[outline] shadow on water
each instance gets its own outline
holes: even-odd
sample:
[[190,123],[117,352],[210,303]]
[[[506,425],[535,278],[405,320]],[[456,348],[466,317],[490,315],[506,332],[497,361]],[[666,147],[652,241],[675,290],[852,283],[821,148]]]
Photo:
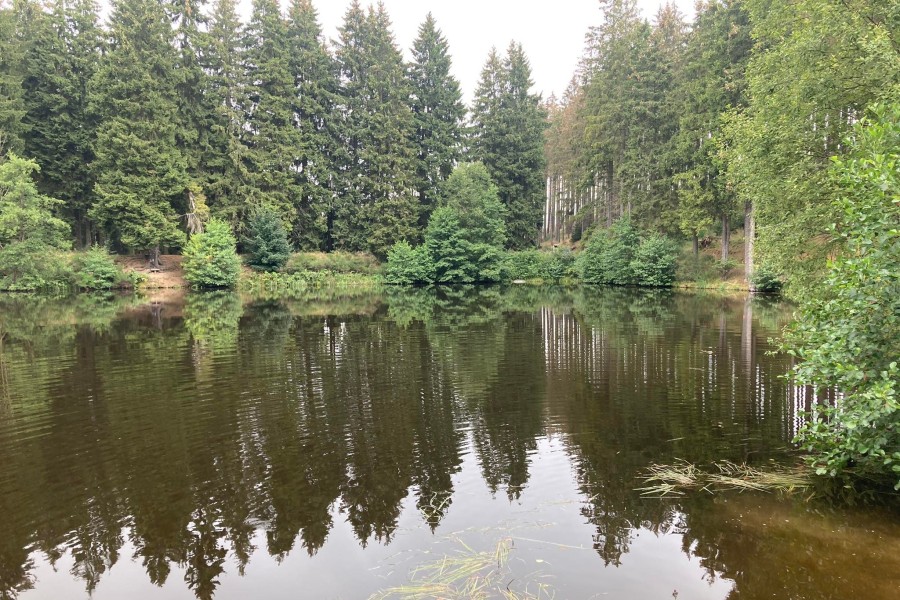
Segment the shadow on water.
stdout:
[[[64,302],[3,296],[0,305],[0,598],[78,596],[81,589],[103,598],[103,581],[125,571],[130,598],[151,597],[154,583],[173,597],[239,597],[245,583],[272,596],[294,597],[271,571],[254,565],[290,563],[310,574],[304,585],[345,597],[363,597],[386,585],[363,567],[383,564],[396,548],[422,549],[449,533],[477,527],[482,517],[517,525],[541,521],[562,545],[579,546],[586,535],[591,551],[556,573],[563,598],[590,598],[646,551],[640,536],[677,541],[670,552],[640,565],[692,560],[709,581],[727,582],[724,593],[710,584],[704,597],[897,598],[900,555],[900,527],[892,507],[850,509],[756,494],[656,499],[640,496],[638,475],[650,464],[681,459],[701,463],[724,459],[754,464],[795,460],[790,443],[812,398],[782,380],[790,359],[768,354],[769,341],[790,318],[790,307],[767,299],[613,289],[593,290],[525,287],[392,290],[324,299],[247,298],[230,292],[196,293],[168,304],[144,305],[134,298],[81,296]],[[617,589],[633,598],[654,597],[639,579]],[[140,565],[140,577],[119,564]],[[351,564],[359,577],[344,577]]]

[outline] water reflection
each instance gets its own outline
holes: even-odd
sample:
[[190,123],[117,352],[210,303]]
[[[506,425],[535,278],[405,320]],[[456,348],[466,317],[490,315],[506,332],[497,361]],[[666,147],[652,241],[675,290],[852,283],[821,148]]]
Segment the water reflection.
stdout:
[[[867,584],[838,562],[829,544],[835,540],[800,526],[767,538],[774,524],[745,518],[793,511],[799,520],[821,518],[793,503],[741,498],[668,501],[643,498],[635,491],[637,474],[651,462],[783,459],[809,397],[779,379],[789,366],[785,358],[766,355],[767,343],[789,316],[785,307],[765,300],[623,290],[579,291],[519,287],[508,290],[476,288],[399,291],[317,303],[306,300],[248,299],[229,293],[193,294],[174,302],[143,305],[131,298],[80,298],[66,302],[0,298],[0,598],[43,597],[41,563],[69,565],[70,581],[91,593],[120,561],[140,563],[147,580],[131,582],[130,593],[138,598],[148,582],[161,587],[177,573],[197,598],[211,598],[233,571],[264,587],[266,578],[248,573],[250,561],[317,555],[346,523],[363,553],[387,546],[408,529],[401,526],[408,503],[415,507],[419,526],[438,535],[447,517],[476,506],[466,491],[480,481],[495,499],[490,510],[502,511],[552,495],[563,479],[573,486],[563,540],[590,531],[596,559],[609,566],[620,566],[640,534],[680,535],[683,553],[698,558],[710,577],[733,580],[732,597],[757,597],[790,585],[792,598],[846,597],[864,589],[871,598],[898,590],[896,579]],[[590,597],[596,577],[586,569],[567,578],[567,597]],[[881,522],[877,531],[883,547],[898,549],[898,531]],[[534,461],[563,459],[549,474],[534,475]],[[865,555],[866,536],[834,538]],[[345,565],[329,561],[319,576],[340,578]],[[804,549],[817,555],[818,567],[798,559]],[[377,589],[365,582],[350,590],[362,596]],[[842,584],[829,583],[828,569],[840,572]],[[899,554],[879,553],[881,567]],[[628,593],[637,598],[644,588],[636,584]]]

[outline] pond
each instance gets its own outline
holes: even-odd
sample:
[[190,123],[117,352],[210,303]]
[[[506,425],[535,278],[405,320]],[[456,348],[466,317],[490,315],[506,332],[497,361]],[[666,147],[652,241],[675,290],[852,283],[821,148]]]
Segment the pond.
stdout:
[[643,496],[641,474],[653,463],[731,461],[761,465],[797,461],[791,441],[813,396],[783,380],[791,358],[767,352],[793,309],[772,299],[615,289],[462,288],[261,299],[220,292],[159,299],[78,297],[67,300],[0,297],[0,598],[43,599],[318,598],[552,598],[569,599],[900,598],[900,518],[894,502],[843,508],[776,494],[699,492],[667,499]]

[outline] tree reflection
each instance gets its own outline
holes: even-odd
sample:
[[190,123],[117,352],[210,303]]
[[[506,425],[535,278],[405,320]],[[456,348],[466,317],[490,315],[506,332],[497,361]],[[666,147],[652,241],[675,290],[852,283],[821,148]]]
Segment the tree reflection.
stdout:
[[[595,549],[607,564],[619,564],[636,528],[686,527],[703,557],[715,546],[689,506],[642,498],[634,491],[636,475],[650,463],[679,457],[698,462],[716,459],[763,460],[788,442],[794,417],[778,363],[761,370],[763,340],[779,325],[777,309],[744,302],[667,293],[568,291],[564,289],[460,287],[331,298],[322,306],[302,298],[250,300],[225,292],[187,296],[182,313],[162,311],[155,320],[116,317],[123,305],[107,298],[96,309],[48,303],[8,306],[0,314],[0,359],[11,427],[0,427],[0,597],[11,598],[33,585],[34,549],[52,558],[67,550],[74,560],[73,575],[92,591],[128,542],[152,583],[163,585],[177,565],[197,598],[212,598],[232,555],[241,574],[254,552],[255,533],[264,532],[265,551],[280,561],[298,548],[312,556],[324,545],[338,512],[344,515],[361,545],[391,542],[407,497],[433,530],[453,508],[454,476],[460,473],[464,453],[473,450],[488,490],[515,499],[527,494],[531,459],[541,439],[553,433],[564,443],[586,502],[582,515],[596,528]],[[716,572],[738,567],[710,562]]]

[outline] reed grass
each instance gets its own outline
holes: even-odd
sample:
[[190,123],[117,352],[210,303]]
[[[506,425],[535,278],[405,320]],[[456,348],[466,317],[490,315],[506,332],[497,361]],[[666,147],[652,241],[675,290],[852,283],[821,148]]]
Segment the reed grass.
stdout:
[[647,486],[637,488],[643,495],[660,497],[671,496],[682,496],[688,491],[702,490],[712,493],[727,490],[772,492],[776,491],[788,493],[807,490],[814,485],[810,471],[798,468],[775,467],[763,470],[747,465],[724,461],[713,463],[711,470],[702,470],[695,465],[684,461],[679,461],[671,465],[652,464],[642,477]]
[[455,540],[462,546],[458,551],[412,569],[409,584],[388,588],[371,596],[369,600],[485,600],[495,598],[507,600],[551,600],[556,596],[547,584],[537,583],[520,591],[510,587],[515,578],[510,575],[508,567],[510,553],[513,548],[513,538],[506,537],[500,540],[491,551],[477,551],[458,538]]

